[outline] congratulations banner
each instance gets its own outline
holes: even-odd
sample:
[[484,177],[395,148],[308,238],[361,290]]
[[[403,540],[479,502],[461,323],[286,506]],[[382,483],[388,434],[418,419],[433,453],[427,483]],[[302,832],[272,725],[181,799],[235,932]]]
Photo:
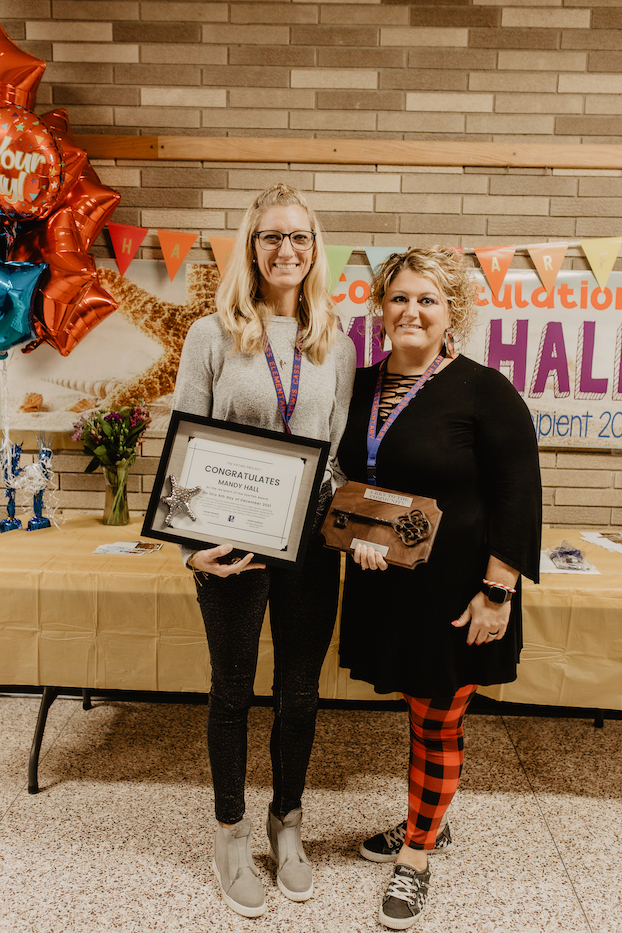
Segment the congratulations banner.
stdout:
[[[468,344],[460,348],[465,355],[504,373],[524,399],[530,410],[540,447],[613,448],[622,446],[622,273],[612,272],[604,289],[600,288],[591,272],[558,271],[554,286],[548,293],[536,271],[508,271],[496,297],[482,273],[477,271],[479,323]],[[369,292],[370,270],[367,266],[347,266],[335,298],[343,327],[357,345],[357,365],[367,365],[378,360],[390,348],[381,344],[379,323],[363,317]]]

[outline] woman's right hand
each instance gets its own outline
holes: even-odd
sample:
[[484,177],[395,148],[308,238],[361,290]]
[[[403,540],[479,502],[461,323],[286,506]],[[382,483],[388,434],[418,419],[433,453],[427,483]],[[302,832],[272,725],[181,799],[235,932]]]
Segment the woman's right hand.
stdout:
[[226,543],[213,548],[196,551],[187,562],[190,568],[200,572],[211,574],[223,578],[232,575],[237,575],[246,570],[252,570],[265,569],[265,563],[251,563],[254,553],[248,553],[242,558],[230,563],[220,563],[219,559],[230,553],[234,549],[231,544]]
[[389,567],[381,554],[372,547],[361,544],[357,544],[354,549],[353,556],[355,562],[360,565],[363,570],[385,570]]

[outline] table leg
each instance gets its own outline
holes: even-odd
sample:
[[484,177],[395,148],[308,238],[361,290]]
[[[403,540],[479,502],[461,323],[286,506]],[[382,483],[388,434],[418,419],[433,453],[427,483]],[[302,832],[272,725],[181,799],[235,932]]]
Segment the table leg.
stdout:
[[58,687],[45,686],[43,692],[36,726],[31,749],[28,768],[28,793],[35,794],[39,792],[38,779],[38,767],[40,751],[48,713],[50,707],[58,695],[60,688]]
[[594,725],[595,728],[604,728],[604,710],[595,710],[595,714]]
[[91,696],[92,696],[91,691],[87,689],[82,689],[82,699],[83,701],[82,708],[87,711],[92,709]]

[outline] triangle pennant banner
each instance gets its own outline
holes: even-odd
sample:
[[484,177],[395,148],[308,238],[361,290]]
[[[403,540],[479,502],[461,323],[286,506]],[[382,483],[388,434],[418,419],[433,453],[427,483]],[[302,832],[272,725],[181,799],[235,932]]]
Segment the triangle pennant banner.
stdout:
[[622,237],[609,237],[581,241],[582,248],[600,288],[604,289],[615,264],[622,242]]
[[353,247],[334,245],[328,245],[324,247],[329,269],[329,283],[328,290],[330,295],[332,295],[337,286],[343,272],[353,251]]
[[210,236],[210,243],[220,276],[222,277],[232,253],[235,242],[235,238],[227,237],[220,237]]
[[148,232],[149,228],[143,228],[115,223],[108,223],[108,228],[110,235],[117,265],[121,275],[124,275],[126,271]]
[[568,247],[568,242],[556,243],[537,244],[526,247],[532,259],[547,294],[549,294],[554,287],[557,275],[564,260]]
[[373,271],[378,266],[393,253],[404,253],[408,247],[405,246],[389,247],[380,246],[376,247],[371,246],[365,247],[365,251],[369,263]]
[[158,229],[158,235],[164,259],[171,283],[173,281],[183,262],[198,236],[198,234],[191,234],[173,231],[162,230]]
[[503,246],[501,247],[475,247],[474,251],[477,256],[479,262],[495,298],[499,298],[499,293],[514,255],[516,247],[512,246]]

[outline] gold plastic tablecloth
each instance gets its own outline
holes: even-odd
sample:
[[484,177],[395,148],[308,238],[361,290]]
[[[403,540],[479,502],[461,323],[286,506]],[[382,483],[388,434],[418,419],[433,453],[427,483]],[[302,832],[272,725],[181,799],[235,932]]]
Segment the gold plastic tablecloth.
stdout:
[[[99,689],[208,692],[210,680],[209,656],[192,575],[183,567],[177,546],[164,544],[161,550],[141,556],[93,554],[98,544],[139,540],[142,521],[137,519],[125,527],[108,527],[92,516],[69,517],[60,528],[0,533],[0,683],[7,685],[47,685]],[[526,581],[524,591],[525,645],[516,683],[479,690],[486,696],[513,702],[622,709],[622,556],[582,542],[577,531],[558,530],[544,532],[544,546],[559,544],[564,537],[579,547],[603,574],[599,576],[544,575],[540,588]],[[320,687],[321,697],[354,700],[381,700],[370,685],[351,680],[338,664],[338,633],[336,629],[322,672]],[[262,633],[255,694],[270,695],[272,683],[272,646],[267,622]]]
[[524,646],[517,680],[510,684],[480,688],[479,693],[498,700],[521,703],[618,710],[622,709],[622,553],[611,552],[581,539],[579,529],[544,529],[542,540],[543,548],[554,548],[566,540],[579,549],[601,574],[542,574],[540,586],[523,579],[523,606]]
[[[109,527],[93,516],[69,517],[61,526],[29,532],[16,530],[0,534],[0,683],[7,685],[55,685],[68,687],[185,692],[208,692],[211,674],[205,633],[191,573],[183,566],[178,547],[165,543],[161,550],[138,556],[93,554],[97,545],[139,540],[143,520],[135,519],[126,527]],[[352,681],[338,665],[338,638],[336,634],[322,672],[320,687],[322,697],[378,699],[369,685]],[[267,620],[261,636],[255,694],[271,695],[273,664],[271,639]]]

